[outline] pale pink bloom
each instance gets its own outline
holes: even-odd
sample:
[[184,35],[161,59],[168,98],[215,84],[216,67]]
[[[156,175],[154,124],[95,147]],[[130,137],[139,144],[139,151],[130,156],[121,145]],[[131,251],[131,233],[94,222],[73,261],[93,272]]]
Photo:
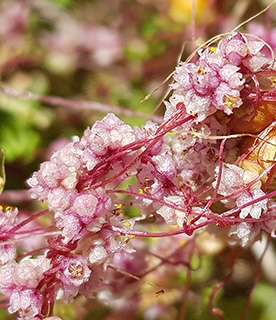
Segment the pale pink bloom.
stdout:
[[16,248],[14,245],[10,244],[5,244],[7,245],[0,245],[0,263],[1,265],[5,264],[9,262],[11,262],[15,259],[17,255]]
[[28,320],[39,314],[41,310],[42,304],[42,295],[34,290],[28,289],[25,289],[21,290],[16,290],[11,294],[10,299],[10,305],[8,309],[9,312],[12,313],[19,311],[20,316],[22,320]]
[[155,169],[163,176],[167,178],[172,180],[176,175],[176,164],[173,159],[171,155],[167,152],[166,153],[159,155],[154,156],[152,157],[152,161],[155,166]]
[[[261,201],[256,201],[255,203],[245,207],[246,208],[242,208],[240,214],[240,218],[246,218],[249,214],[252,218],[259,219],[261,216],[262,212],[267,210],[267,207],[268,199],[265,199]],[[240,207],[247,204],[248,203],[258,199],[266,195],[262,190],[258,189],[252,189],[252,190],[245,192],[242,193],[237,199],[236,203],[238,207]]]
[[[218,193],[224,196],[227,196],[232,194],[239,190],[244,184],[243,175],[244,177],[244,170],[241,168],[233,164],[224,164],[221,175],[221,179],[220,183],[218,187]],[[218,177],[219,171],[219,167],[217,167],[216,170],[216,178]],[[216,185],[217,181],[216,181],[212,184],[215,189]]]
[[18,217],[18,209],[16,208],[12,209],[14,208],[9,207],[5,208],[5,209],[1,207],[0,210],[0,229],[1,233],[5,232],[9,230],[15,226],[18,221],[17,215]]
[[38,256],[37,258],[33,259],[29,257],[27,257],[21,260],[17,266],[16,271],[13,275],[13,280],[16,285],[19,286],[35,289],[43,277],[44,272],[46,272],[50,267],[50,260],[46,258],[43,256]]
[[88,280],[90,276],[91,272],[91,271],[88,267],[86,258],[82,256],[74,256],[76,257],[68,258],[64,257],[61,263],[60,269],[61,273],[60,278],[62,282],[66,285],[72,285],[76,287],[78,287]]
[[260,225],[259,227],[258,224],[243,222],[233,227],[231,227],[229,234],[230,239],[229,242],[234,244],[239,243],[244,247],[248,246],[253,242],[260,231]]
[[[186,218],[186,216],[185,212],[163,205],[159,210],[158,208],[157,213],[163,217],[166,222],[166,223],[174,225],[176,224],[181,228],[183,228],[183,225]],[[184,208],[185,208],[183,202],[183,198],[178,196],[170,196],[164,198],[165,202],[169,203],[169,204]]]
[[89,253],[89,258],[88,258],[90,263],[93,264],[101,264],[105,262],[108,258],[108,254],[104,246],[100,245],[96,245],[95,247],[91,248],[90,252]]

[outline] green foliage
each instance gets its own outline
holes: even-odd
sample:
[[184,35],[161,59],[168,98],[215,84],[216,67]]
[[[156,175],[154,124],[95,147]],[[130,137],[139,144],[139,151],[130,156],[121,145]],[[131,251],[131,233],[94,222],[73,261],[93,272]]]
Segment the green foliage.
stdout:
[[152,15],[148,16],[148,17],[144,22],[142,26],[139,30],[139,32],[144,39],[152,39],[154,40],[158,35],[163,33],[164,32],[181,32],[182,30],[182,26],[177,24],[171,23],[170,19],[167,19],[165,16],[153,13]]
[[7,320],[8,319],[7,316],[7,311],[3,309],[0,309],[0,320]]
[[[276,299],[275,294],[275,290],[276,289],[267,284],[261,283],[257,285],[257,286],[254,292],[252,302],[250,305],[246,319],[255,320],[275,320],[275,307]],[[249,294],[244,296],[239,295],[237,291],[237,296],[230,297],[226,296],[222,288],[217,294],[214,299],[213,308],[217,308],[223,310],[224,318],[228,320],[232,320],[241,319],[249,299]],[[211,293],[214,287],[210,287],[203,290],[202,300],[202,304],[200,308],[200,313],[194,313],[192,318],[186,318],[189,319],[198,320],[202,319],[207,320],[217,319],[209,313],[208,309],[208,305]],[[196,312],[194,311],[190,305],[190,312]]]
[[199,257],[198,255],[193,255],[192,258],[191,263],[191,267],[194,271],[192,273],[192,286],[194,287],[201,288],[206,287],[207,283],[211,276],[213,271],[214,263],[212,257],[204,256]]
[[77,1],[74,0],[52,0],[50,1],[57,5],[63,8],[66,8],[73,4],[73,3]]
[[141,34],[143,38],[150,39],[152,38],[162,31],[164,27],[164,19],[157,15],[152,15],[154,16],[151,16],[146,20],[141,28]]
[[145,42],[139,41],[135,41],[126,47],[126,56],[129,61],[134,62],[144,62],[159,56],[165,53],[166,51],[166,43],[163,41],[156,41],[147,43]]
[[127,59],[130,61],[135,62],[141,62],[149,60],[149,59],[151,55],[148,47],[147,44],[141,41],[136,41],[138,42],[134,42],[128,45],[125,50]]
[[[111,91],[111,97],[113,105],[118,105],[123,107],[129,109],[141,112],[146,114],[150,114],[154,108],[154,105],[156,105],[156,101],[154,98],[150,99],[143,103],[139,103],[147,95],[146,91],[136,86],[131,87],[131,85],[121,84],[114,87]],[[146,120],[139,117],[120,117],[127,123],[133,126],[140,126],[145,124]]]
[[1,137],[0,144],[2,148],[6,151],[6,158],[8,163],[18,158],[20,158],[27,162],[31,161],[34,158],[36,150],[39,144],[41,139],[37,132],[26,126],[11,126],[7,125],[1,127]]
[[[273,320],[275,319],[275,310],[276,300],[275,291],[275,287],[267,284],[265,283],[259,283],[254,293],[253,299],[252,306],[249,313],[248,319],[252,319]],[[260,313],[255,313],[258,309]],[[258,319],[258,314],[259,314],[259,318]]]
[[[130,1],[74,0],[44,0],[33,6],[36,1],[26,1],[31,7],[29,20],[22,38],[14,48],[3,42],[0,49],[1,63],[1,80],[5,86],[20,92],[30,91],[35,94],[63,97],[69,101],[74,98],[82,100],[101,102],[148,114],[152,114],[159,102],[155,95],[144,103],[139,103],[153,87],[161,83],[176,63],[180,47],[186,40],[185,54],[189,54],[187,48],[192,37],[190,26],[179,23],[174,23],[170,16],[170,1]],[[23,162],[27,172],[32,172],[36,163],[32,163],[43,147],[47,147],[58,138],[80,134],[85,126],[92,125],[95,119],[102,118],[101,110],[94,111],[65,109],[57,106],[47,108],[37,101],[7,96],[0,94],[0,148],[5,149],[6,154],[7,170],[11,170],[9,164],[13,162]],[[93,58],[94,51],[86,52],[85,48],[78,48],[78,39],[70,36],[71,29],[61,28],[63,20],[55,17],[68,17],[68,26],[72,27],[71,21],[76,23],[76,29],[84,23],[92,26],[103,25],[113,32],[115,28],[122,39],[123,56],[106,66],[97,65]],[[211,320],[216,318],[208,312],[208,305],[211,293],[218,281],[213,280],[215,261],[213,257],[203,256],[200,261],[197,255],[193,255],[191,262],[192,268],[190,290],[186,320]],[[251,320],[274,320],[276,299],[274,283],[259,283],[255,290],[247,318]],[[241,296],[237,289],[234,296],[228,296],[222,288],[214,299],[214,306],[223,310],[226,320],[240,319],[248,300],[248,296]],[[225,19],[225,13],[219,17],[219,0],[213,13],[214,21],[210,28],[207,24],[197,30],[195,46],[221,31],[220,26],[215,24]],[[71,320],[80,319],[79,310],[75,305],[57,304],[56,312],[62,319]],[[101,305],[91,305],[91,301],[83,319],[103,319],[110,312]],[[183,290],[187,280],[187,270],[184,266],[178,275],[169,279],[171,285]],[[147,121],[139,117],[119,117],[132,126],[141,126]],[[55,36],[56,45],[65,45],[57,50],[52,46],[44,43],[44,36]],[[136,217],[139,212],[135,205],[125,212],[125,217]],[[7,172],[11,185],[15,185],[21,173],[12,174]],[[0,309],[0,320],[14,319],[16,317],[7,315],[6,311]],[[24,65],[25,58],[34,58],[34,63]],[[136,181],[131,180],[122,185],[122,190]],[[150,238],[144,240],[151,244],[161,240]],[[150,231],[155,232],[161,231],[155,226],[149,226]],[[227,13],[230,22],[233,2]],[[127,203],[128,197],[121,196],[120,201]],[[153,60],[161,56],[161,64]],[[163,61],[172,62],[164,67]],[[151,218],[144,223],[151,224]]]
[[1,132],[0,139],[0,146],[5,150],[7,163],[13,161],[19,158],[25,162],[28,162],[35,158],[36,151],[40,144],[42,138],[40,132],[37,130],[44,130],[49,126],[51,119],[51,114],[48,112],[39,108],[40,104],[36,102],[30,101],[20,100],[13,98],[4,97],[0,96],[0,119],[1,117],[0,128]]
[[63,304],[61,304],[57,303],[55,306],[55,311],[56,315],[60,317],[61,319],[72,320],[76,320],[78,319],[78,315],[77,308],[73,305],[75,304],[67,304],[65,308]]

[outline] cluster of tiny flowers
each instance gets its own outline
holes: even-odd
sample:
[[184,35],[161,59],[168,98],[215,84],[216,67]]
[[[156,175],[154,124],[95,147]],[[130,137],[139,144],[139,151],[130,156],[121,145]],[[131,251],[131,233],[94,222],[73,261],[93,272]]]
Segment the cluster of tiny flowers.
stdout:
[[265,43],[255,39],[250,40],[239,34],[228,38],[222,39],[216,47],[212,47],[198,51],[199,59],[194,63],[189,63],[183,62],[177,68],[174,76],[175,82],[172,86],[174,93],[171,98],[170,104],[167,104],[167,113],[171,114],[179,102],[184,103],[187,114],[196,116],[198,121],[202,121],[217,110],[222,110],[228,115],[233,114],[233,109],[238,108],[242,105],[241,91],[244,87],[247,75],[253,74],[271,66],[272,62],[271,58],[267,58],[261,53]]
[[[55,211],[55,216],[58,228],[62,230],[63,241],[67,243],[71,241],[73,242],[83,237],[87,230],[95,232],[101,230],[103,225],[108,223],[109,219],[114,218],[111,213],[112,209],[116,209],[114,203],[116,199],[106,193],[106,189],[100,186],[105,180],[106,176],[113,174],[117,171],[121,170],[131,161],[132,157],[123,152],[121,156],[117,156],[114,160],[110,162],[110,157],[123,147],[134,142],[136,138],[134,130],[129,126],[125,124],[114,115],[109,113],[102,121],[97,121],[91,129],[87,129],[81,139],[76,138],[74,142],[70,143],[60,150],[53,154],[50,160],[42,164],[40,170],[34,174],[28,182],[31,187],[32,196],[41,200],[48,200],[49,210]],[[124,177],[119,177],[117,182],[123,180]]]
[[9,297],[10,305],[8,311],[12,313],[18,311],[20,315],[20,319],[30,319],[40,313],[42,306],[42,295],[37,288],[43,277],[44,272],[50,268],[50,260],[42,256],[41,256],[36,259],[24,258],[18,264],[14,261],[9,262],[0,268],[0,292]]
[[[4,209],[1,205],[0,207],[0,224],[1,240],[4,241],[7,239],[5,235],[11,229],[16,226],[17,220],[18,210],[11,207],[7,207]],[[5,264],[9,262],[14,260],[16,256],[16,249],[14,245],[12,244],[3,244],[5,245],[0,245],[0,264]]]
[[[173,116],[179,108],[185,108],[186,114],[194,117],[182,127],[184,131],[194,132],[194,136],[182,133],[183,142],[180,135],[176,135],[178,143],[172,143],[173,156],[177,155],[176,146],[181,152],[181,162],[177,162],[177,168],[182,170],[180,175],[185,184],[189,183],[194,191],[201,191],[203,186],[212,183],[212,192],[223,197],[220,202],[225,209],[224,217],[235,218],[239,213],[239,218],[244,219],[248,217],[255,219],[272,217],[272,221],[231,223],[231,218],[226,224],[218,223],[219,226],[233,226],[228,234],[237,238],[243,246],[250,244],[261,230],[274,233],[275,225],[273,216],[275,215],[274,201],[266,195],[264,184],[268,180],[274,180],[273,174],[268,174],[273,167],[273,147],[267,148],[268,144],[260,145],[261,150],[265,148],[269,149],[261,161],[266,162],[270,161],[269,165],[256,165],[259,159],[251,161],[252,155],[246,139],[227,140],[223,148],[219,162],[219,150],[221,143],[219,139],[208,139],[208,136],[225,136],[237,132],[250,135],[246,130],[253,119],[254,125],[253,133],[260,133],[268,142],[273,143],[269,132],[261,132],[265,126],[259,119],[261,109],[265,113],[266,102],[275,100],[275,91],[272,83],[275,72],[273,67],[274,63],[271,52],[262,40],[252,37],[248,38],[241,34],[236,34],[220,40],[217,46],[198,51],[199,59],[194,63],[183,62],[176,70],[174,77],[175,83],[171,86],[174,90],[169,102],[165,103],[167,107],[165,119]],[[262,81],[271,81],[268,94],[267,87],[262,90]],[[204,214],[211,208],[212,200],[203,209]],[[268,126],[274,121],[273,117],[264,123]],[[271,80],[262,76],[266,73],[271,75]],[[241,150],[247,152],[247,157],[242,154]],[[256,149],[255,154],[259,155],[260,149]],[[198,139],[204,135],[205,139]],[[207,196],[211,194],[208,189]],[[267,175],[263,173],[266,169]]]
[[[124,305],[123,292],[131,282],[116,277],[116,269],[137,277],[145,272],[149,267],[145,257],[146,245],[137,236],[145,237],[152,234],[145,231],[148,220],[154,221],[161,230],[160,237],[166,238],[162,244],[169,256],[187,266],[185,252],[173,251],[173,243],[167,237],[177,234],[180,243],[194,236],[194,231],[207,230],[210,224],[227,230],[224,236],[232,242],[246,246],[252,243],[261,230],[273,234],[276,227],[276,204],[273,199],[276,194],[274,188],[274,152],[271,141],[276,135],[269,125],[275,120],[267,120],[269,129],[256,130],[263,125],[255,122],[255,117],[264,106],[262,100],[271,101],[275,94],[272,84],[269,90],[262,88],[262,81],[269,72],[273,75],[273,60],[263,42],[252,37],[248,38],[241,34],[234,34],[220,40],[216,44],[198,52],[198,58],[195,62],[181,63],[174,75],[173,91],[170,99],[166,104],[166,111],[163,124],[158,125],[150,121],[141,128],[132,128],[112,114],[108,114],[105,118],[86,130],[81,138],[75,137],[72,142],[53,154],[50,160],[41,164],[40,168],[28,181],[32,198],[47,202],[49,211],[54,213],[55,225],[60,234],[48,240],[48,247],[44,254],[35,258],[27,257],[16,263],[15,245],[7,244],[0,246],[0,291],[9,298],[9,312],[19,311],[20,319],[45,319],[52,314],[55,299],[62,298],[67,302],[81,294],[88,298],[96,296],[103,302],[112,301],[116,307]],[[16,210],[0,210],[3,241],[11,239],[16,233]],[[247,127],[251,121],[255,123],[256,131],[263,139],[247,137],[241,126]],[[151,247],[152,254],[159,255],[160,244]],[[264,162],[260,164],[256,159],[255,154],[262,154]],[[171,226],[177,227],[177,233],[167,233]],[[134,207],[139,209],[139,214],[132,213]]]

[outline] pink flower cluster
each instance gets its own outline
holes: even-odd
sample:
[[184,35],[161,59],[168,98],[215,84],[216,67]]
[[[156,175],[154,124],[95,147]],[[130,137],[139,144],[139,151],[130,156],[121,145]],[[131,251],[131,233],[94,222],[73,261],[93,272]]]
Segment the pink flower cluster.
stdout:
[[[58,228],[62,229],[63,241],[67,243],[71,241],[73,242],[82,237],[82,233],[88,230],[98,231],[113,216],[111,212],[115,208],[113,196],[107,194],[105,188],[99,186],[105,181],[106,176],[113,174],[118,170],[121,170],[131,161],[132,157],[123,152],[121,156],[116,156],[115,161],[110,161],[110,157],[119,149],[135,141],[136,137],[133,129],[124,123],[112,114],[110,114],[101,121],[96,122],[92,128],[86,130],[83,137],[69,144],[60,150],[54,153],[50,161],[44,162],[41,166],[40,170],[33,175],[28,181],[31,187],[32,197],[48,201],[49,209],[54,211]],[[118,181],[123,180],[123,177],[118,177]]]
[[[174,235],[187,239],[194,236],[194,230],[202,231],[211,224],[226,229],[225,237],[244,246],[249,245],[262,230],[273,234],[276,227],[275,192],[270,185],[274,178],[275,162],[264,168],[252,158],[252,150],[261,143],[258,139],[250,144],[243,135],[230,136],[234,133],[231,124],[234,118],[253,120],[264,98],[271,101],[274,92],[264,94],[259,80],[268,72],[274,73],[272,58],[262,52],[265,45],[262,41],[239,34],[235,34],[222,39],[215,45],[199,52],[198,61],[181,64],[175,71],[172,96],[166,104],[167,108],[164,121],[160,126],[150,121],[142,128],[132,128],[112,114],[107,115],[102,121],[97,121],[92,128],[88,128],[80,139],[75,137],[72,142],[53,154],[28,181],[32,198],[47,201],[49,211],[53,211],[56,229],[60,231],[59,236],[48,239],[48,246],[43,255],[33,258],[28,256],[16,263],[14,246],[1,245],[0,291],[9,298],[9,312],[19,311],[20,319],[42,319],[53,314],[53,306],[56,299],[62,297],[67,303],[80,293],[89,298],[97,295],[100,300],[107,301],[107,297],[118,298],[117,294],[127,288],[130,282],[116,278],[116,269],[138,277],[149,268],[145,253],[147,245],[134,238],[138,236],[167,238]],[[17,211],[7,210],[3,215],[2,232],[6,233],[3,242],[17,235],[16,224]],[[187,266],[185,251],[173,251],[170,243],[168,249],[175,265]],[[149,220],[162,231],[157,235],[146,229]],[[169,225],[175,226],[178,231],[170,232]],[[158,246],[150,253],[158,256]],[[134,214],[132,207],[139,208],[139,213]],[[264,136],[262,142],[272,137]]]
[[265,56],[262,52],[265,43],[255,39],[248,39],[240,33],[235,35],[221,40],[216,47],[210,47],[204,50],[198,50],[199,58],[195,63],[189,63],[183,62],[177,68],[174,76],[175,82],[172,86],[174,93],[170,100],[171,103],[167,105],[168,110],[171,115],[171,106],[174,110],[176,106],[179,102],[184,103],[187,113],[196,116],[198,121],[202,121],[217,110],[222,110],[228,115],[233,114],[233,109],[238,108],[242,105],[241,91],[244,87],[247,75],[251,75],[265,69],[269,69],[273,62],[271,58]]
[[50,268],[50,260],[42,256],[41,256],[36,259],[31,259],[27,258],[23,259],[18,263],[11,261],[0,268],[0,292],[9,297],[10,305],[8,311],[12,313],[18,311],[20,315],[20,319],[30,319],[37,315],[41,312],[42,302],[42,295],[37,288],[44,275],[44,272]]

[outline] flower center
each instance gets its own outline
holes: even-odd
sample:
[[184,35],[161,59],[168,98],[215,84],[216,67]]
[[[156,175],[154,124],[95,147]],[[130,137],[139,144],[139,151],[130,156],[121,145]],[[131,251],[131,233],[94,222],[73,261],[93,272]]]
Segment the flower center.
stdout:
[[69,266],[69,272],[70,272],[72,277],[75,278],[82,278],[83,276],[83,267],[80,265],[75,265],[73,264]]
[[236,102],[238,99],[237,97],[225,95],[227,96],[224,97],[224,101],[225,105],[230,107],[235,108],[237,106]]

